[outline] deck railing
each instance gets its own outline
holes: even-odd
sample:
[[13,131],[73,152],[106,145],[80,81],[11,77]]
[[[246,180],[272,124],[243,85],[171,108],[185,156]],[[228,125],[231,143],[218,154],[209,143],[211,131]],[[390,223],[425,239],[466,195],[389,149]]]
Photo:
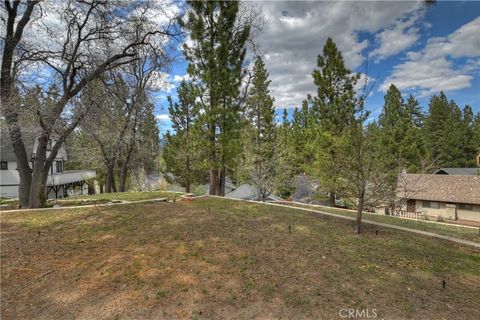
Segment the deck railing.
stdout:
[[94,170],[72,170],[70,171],[66,171],[53,174],[48,176],[47,181],[47,186],[60,185],[67,184],[79,181],[84,181],[91,178],[95,178],[96,174]]
[[421,212],[415,211],[415,212],[404,210],[397,209],[392,212],[392,216],[400,217],[401,218],[417,220],[421,220],[425,219],[425,214]]

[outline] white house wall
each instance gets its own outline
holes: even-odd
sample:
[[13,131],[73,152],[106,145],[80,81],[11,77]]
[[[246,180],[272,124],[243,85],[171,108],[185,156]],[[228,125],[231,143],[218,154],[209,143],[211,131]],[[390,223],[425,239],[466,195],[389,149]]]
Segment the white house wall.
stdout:
[[18,186],[0,186],[0,197],[11,198],[18,198]]
[[0,196],[2,197],[15,198],[19,197],[18,196],[19,174],[18,174],[16,162],[8,162],[7,166],[9,170],[0,170]]
[[[56,156],[56,159],[61,160],[67,161],[68,159],[67,155],[66,150],[63,145],[62,145],[59,149]],[[38,140],[36,140],[34,144],[33,150],[37,150],[38,144]],[[47,151],[46,154],[47,158],[50,154],[50,151]],[[52,145],[52,147],[55,143],[55,141],[53,139],[51,143]]]

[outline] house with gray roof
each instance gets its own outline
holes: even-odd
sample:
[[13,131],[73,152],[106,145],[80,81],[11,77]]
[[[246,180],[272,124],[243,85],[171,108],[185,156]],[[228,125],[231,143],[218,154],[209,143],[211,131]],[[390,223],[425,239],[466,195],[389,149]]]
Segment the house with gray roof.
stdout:
[[[96,172],[93,170],[64,170],[64,166],[68,159],[66,149],[63,144],[59,150],[53,163],[49,174],[47,178],[47,198],[52,199],[66,197],[79,194],[88,194],[88,187],[86,180],[91,179],[96,177]],[[17,164],[16,159],[8,132],[1,130],[0,135],[0,196],[8,198],[18,198],[20,178],[17,169]],[[30,165],[33,169],[33,161],[35,158],[35,151],[38,146],[38,139],[39,131],[35,130],[25,131],[21,132],[23,142],[24,142],[28,158],[30,159]],[[51,139],[47,147],[47,157],[52,146],[56,140]]]
[[[257,198],[257,194],[254,187],[249,184],[243,184],[239,186],[228,192],[226,192],[225,197],[230,198],[248,200],[258,200]],[[272,194],[271,194],[267,197],[267,201],[279,201],[284,200]]]
[[480,168],[476,167],[472,167],[474,168],[441,168],[435,171],[434,174],[438,174],[455,175],[465,175],[469,176],[476,175],[480,175]]
[[480,221],[480,176],[476,175],[427,174],[401,174],[398,179],[397,192],[397,197],[403,200],[404,211],[411,212],[419,212],[430,217],[440,217],[446,219]]

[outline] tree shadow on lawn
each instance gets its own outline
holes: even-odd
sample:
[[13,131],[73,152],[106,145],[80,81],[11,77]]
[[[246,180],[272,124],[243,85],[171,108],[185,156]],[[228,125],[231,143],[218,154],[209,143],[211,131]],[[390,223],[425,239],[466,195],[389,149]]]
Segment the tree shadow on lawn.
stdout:
[[[464,319],[476,318],[480,296],[480,276],[474,270],[479,264],[479,251],[438,240],[387,229],[366,226],[361,236],[351,233],[351,222],[316,216],[292,210],[218,199],[202,199],[192,202],[137,204],[101,208],[98,212],[93,208],[59,218],[40,219],[37,225],[28,223],[29,217],[2,217],[2,318],[56,318],[60,319],[87,318],[256,318],[338,318],[340,308],[376,308],[380,318],[436,318],[439,314],[447,318],[456,318],[460,309]],[[447,279],[447,290],[440,287],[443,279]]]

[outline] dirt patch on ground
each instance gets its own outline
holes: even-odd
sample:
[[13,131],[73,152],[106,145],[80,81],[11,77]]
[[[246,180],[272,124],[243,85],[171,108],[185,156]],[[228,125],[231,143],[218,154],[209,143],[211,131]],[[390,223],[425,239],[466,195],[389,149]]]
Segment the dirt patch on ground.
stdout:
[[353,235],[350,222],[313,216],[294,210],[219,199],[199,199],[189,202],[138,204],[48,212],[10,213],[1,215],[1,283],[1,319],[202,319],[249,318],[270,319],[284,318],[299,319],[340,319],[340,310],[346,308],[375,310],[380,319],[477,319],[480,306],[480,251],[447,242],[396,231],[366,226],[364,235]]

